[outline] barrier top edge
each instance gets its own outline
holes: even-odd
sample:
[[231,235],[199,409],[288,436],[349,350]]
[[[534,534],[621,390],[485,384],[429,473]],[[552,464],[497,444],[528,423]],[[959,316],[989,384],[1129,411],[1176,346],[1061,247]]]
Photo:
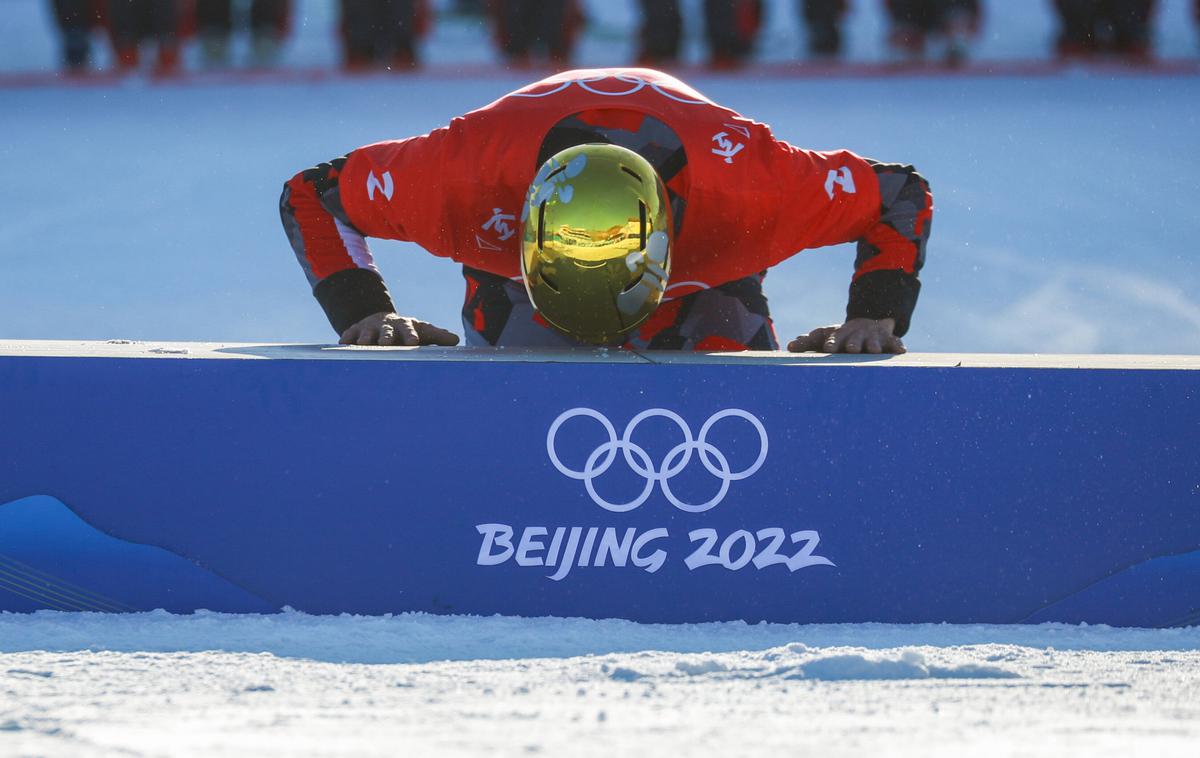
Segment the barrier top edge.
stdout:
[[701,353],[589,349],[538,350],[511,348],[395,348],[297,344],[110,341],[0,340],[0,357],[26,357],[261,360],[345,360],[491,363],[495,362],[643,364],[680,365],[713,364],[731,365],[924,367],[1158,370],[1200,370],[1200,356],[1184,355],[1003,354],[995,353],[911,353],[901,356],[798,354],[779,352]]

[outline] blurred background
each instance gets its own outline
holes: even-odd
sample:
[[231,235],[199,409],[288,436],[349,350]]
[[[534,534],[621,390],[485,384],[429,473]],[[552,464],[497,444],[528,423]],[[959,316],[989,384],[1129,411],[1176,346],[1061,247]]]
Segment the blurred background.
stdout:
[[[937,207],[921,299],[907,343],[920,351],[1200,353],[1200,282],[1196,237],[1200,183],[1200,2],[1193,0],[289,0],[0,0],[0,155],[10,172],[0,187],[0,338],[330,342],[336,338],[311,295],[279,225],[277,204],[282,182],[300,170],[374,141],[423,133],[552,71],[570,67],[645,65],[671,70],[717,102],[771,125],[777,136],[808,149],[847,148],[882,161],[914,164],[931,182]],[[781,339],[842,319],[854,255],[851,245],[799,255],[773,270],[766,282]],[[463,284],[457,266],[402,242],[373,242],[373,249],[400,309],[459,332]]]
[[145,70],[165,74],[235,69],[316,68],[407,71],[424,65],[502,64],[510,67],[588,65],[704,66],[724,70],[756,63],[933,63],[956,67],[974,61],[1031,60],[1152,62],[1156,59],[1196,58],[1200,0],[742,0],[3,0],[6,52],[0,64],[6,72],[58,69],[78,73]]

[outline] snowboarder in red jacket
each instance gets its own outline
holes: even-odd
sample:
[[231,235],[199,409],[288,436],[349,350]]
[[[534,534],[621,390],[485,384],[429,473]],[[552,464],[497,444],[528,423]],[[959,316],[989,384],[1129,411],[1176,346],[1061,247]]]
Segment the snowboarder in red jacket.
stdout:
[[462,264],[467,287],[462,319],[468,345],[568,346],[600,343],[634,348],[708,350],[779,349],[761,285],[767,269],[805,249],[857,241],[858,251],[844,324],[811,330],[787,345],[793,351],[899,353],[916,303],[933,208],[928,184],[911,166],[877,163],[848,151],[814,152],[775,139],[768,127],[714,103],[672,76],[648,69],[571,70],[529,85],[425,135],[370,145],[296,175],[285,184],[280,205],[283,225],[314,294],[344,345],[457,345],[456,334],[401,313],[373,262],[365,237],[405,240]]

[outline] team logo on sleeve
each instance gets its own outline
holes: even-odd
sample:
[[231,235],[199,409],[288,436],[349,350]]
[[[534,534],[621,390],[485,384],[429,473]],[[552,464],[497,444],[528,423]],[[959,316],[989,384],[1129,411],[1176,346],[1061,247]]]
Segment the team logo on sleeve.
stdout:
[[842,191],[847,194],[856,194],[856,187],[852,173],[848,167],[843,166],[840,169],[830,170],[825,183],[825,190],[829,198],[832,200],[835,193],[835,187],[841,187]]
[[[737,141],[737,137],[730,135],[729,131],[720,131],[710,139],[718,145],[711,149],[712,153],[723,158],[725,163],[732,164],[733,158],[745,148],[745,144]],[[746,127],[728,123],[723,126],[748,140],[750,135]]]
[[480,227],[482,231],[489,233],[490,239],[476,233],[475,238],[479,249],[490,251],[500,251],[504,249],[501,244],[512,238],[516,233],[515,223],[516,219],[515,215],[506,213],[500,208],[493,208],[491,217]]
[[394,186],[393,179],[389,171],[382,172],[382,181],[372,170],[367,178],[366,187],[368,196],[368,200],[374,200],[376,191],[381,192],[384,197],[389,201],[393,198]]

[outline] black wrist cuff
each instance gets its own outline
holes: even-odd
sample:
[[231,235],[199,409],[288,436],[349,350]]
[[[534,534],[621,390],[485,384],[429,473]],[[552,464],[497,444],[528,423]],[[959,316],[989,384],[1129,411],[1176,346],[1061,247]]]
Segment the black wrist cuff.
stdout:
[[371,269],[354,268],[336,272],[318,282],[313,289],[313,294],[324,310],[334,330],[340,335],[348,328],[367,316],[381,312],[394,312],[395,308],[381,276]]
[[920,290],[920,283],[916,275],[899,270],[881,270],[864,274],[855,279],[850,286],[847,319],[858,318],[878,319],[895,318],[895,336],[902,336],[907,333]]

